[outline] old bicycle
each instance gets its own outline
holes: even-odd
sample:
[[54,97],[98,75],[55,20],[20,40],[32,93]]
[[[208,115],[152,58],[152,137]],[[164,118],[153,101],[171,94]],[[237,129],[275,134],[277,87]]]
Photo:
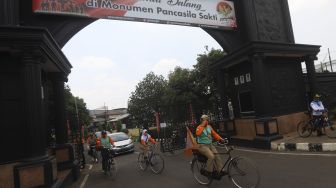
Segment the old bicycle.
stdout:
[[305,137],[309,137],[313,132],[320,131],[320,132],[325,134],[329,137],[332,138],[336,138],[336,126],[329,120],[327,111],[325,111],[321,117],[314,119],[311,117],[307,120],[300,121],[297,126],[297,132],[301,138],[302,137],[305,138]]
[[153,173],[158,174],[159,174],[163,171],[164,167],[164,161],[162,157],[158,154],[156,152],[156,146],[158,145],[152,145],[150,146],[149,147],[148,156],[146,157],[144,153],[144,152],[139,153],[138,158],[138,165],[141,170],[144,171],[148,168],[148,166],[150,167]]
[[232,157],[231,153],[234,149],[232,147],[228,146],[228,142],[226,138],[224,144],[217,143],[221,148],[225,149],[225,152],[219,152],[214,155],[227,155],[228,157],[220,172],[215,175],[209,175],[204,173],[206,167],[207,157],[203,155],[196,149],[193,150],[193,159],[191,163],[191,169],[194,179],[200,184],[205,185],[209,185],[214,180],[220,180],[223,176],[228,175],[228,177],[233,183],[236,187],[241,188],[256,188],[259,184],[260,180],[260,176],[259,171],[255,164],[249,159],[245,157],[236,156],[238,157]]
[[103,169],[105,174],[113,178],[115,178],[117,173],[117,166],[116,161],[114,157],[113,150],[112,152],[111,148],[101,148],[102,155],[107,155],[106,159],[105,160],[107,161],[103,161],[104,159],[103,157],[102,163],[104,163],[104,165]]

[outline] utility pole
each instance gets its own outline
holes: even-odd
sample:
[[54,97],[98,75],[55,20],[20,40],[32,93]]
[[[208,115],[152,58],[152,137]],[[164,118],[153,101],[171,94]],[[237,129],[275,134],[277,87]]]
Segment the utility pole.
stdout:
[[104,102],[105,117],[104,131],[105,130],[107,130],[107,105],[106,107]]
[[[77,121],[77,129],[80,129],[79,116],[77,103],[76,98],[75,96],[74,98],[76,111]],[[80,130],[80,131],[81,131],[82,130]]]
[[320,62],[321,66],[321,72],[323,73],[324,72],[323,65],[322,61]]
[[329,62],[330,62],[331,72],[333,72],[332,59],[331,61],[330,49],[328,48]]

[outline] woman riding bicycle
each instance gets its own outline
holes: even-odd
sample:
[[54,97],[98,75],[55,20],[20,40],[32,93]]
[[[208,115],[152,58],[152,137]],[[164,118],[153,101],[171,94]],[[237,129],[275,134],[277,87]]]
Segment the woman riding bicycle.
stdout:
[[97,139],[94,133],[91,133],[88,139],[87,138],[87,142],[89,149],[88,147],[89,151],[88,154],[92,157],[92,161],[94,162],[98,162],[98,160],[96,154],[95,156],[96,152]]
[[155,140],[149,135],[147,130],[145,128],[142,133],[140,144],[140,148],[144,151],[144,155],[146,159],[148,156],[149,145],[148,145],[150,141],[152,144],[156,144]]
[[111,137],[107,136],[107,135],[106,131],[103,130],[101,134],[101,137],[98,139],[97,144],[98,148],[102,149],[101,150],[102,160],[102,167],[104,171],[106,171],[105,167],[107,166],[106,163],[109,157],[108,150],[106,150],[111,148],[111,146],[114,146],[114,142]]
[[213,136],[216,141],[224,141],[224,139],[219,136],[208,123],[209,119],[207,115],[202,115],[201,118],[201,124],[197,127],[196,131],[197,141],[199,145],[199,152],[204,155],[208,158],[207,163],[206,172],[203,172],[209,175],[211,175],[215,172],[213,172],[213,167],[215,161],[215,163],[216,173],[221,172],[221,168],[223,165],[220,156],[214,154],[218,153],[216,148],[212,145],[213,140]]

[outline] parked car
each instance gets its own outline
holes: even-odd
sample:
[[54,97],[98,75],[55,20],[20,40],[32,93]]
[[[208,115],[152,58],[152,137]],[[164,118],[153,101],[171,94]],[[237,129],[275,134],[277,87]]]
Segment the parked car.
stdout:
[[128,135],[122,132],[118,132],[116,133],[108,134],[108,136],[110,136],[114,142],[115,147],[112,148],[113,151],[116,155],[130,152],[134,152],[134,144],[133,142]]

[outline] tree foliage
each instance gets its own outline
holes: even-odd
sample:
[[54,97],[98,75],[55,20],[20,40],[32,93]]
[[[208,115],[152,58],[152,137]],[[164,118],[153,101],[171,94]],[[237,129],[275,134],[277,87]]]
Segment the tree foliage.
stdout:
[[196,84],[195,85],[195,89],[200,101],[199,105],[204,109],[210,110],[213,106],[213,104],[217,102],[216,99],[216,95],[218,91],[215,82],[215,73],[211,72],[210,68],[209,68],[211,64],[215,62],[219,59],[225,55],[225,54],[222,50],[218,49],[211,49],[210,51],[203,54],[199,54],[197,58],[197,63],[194,67],[193,71],[195,79]]
[[[76,97],[72,94],[69,86],[67,84],[65,87],[65,102],[66,108],[67,118],[73,130],[77,130],[81,124],[82,125],[86,126],[89,125],[91,123],[92,119],[89,115],[89,111],[86,106],[86,104],[82,98]],[[77,104],[78,113],[78,117],[77,119],[76,105]]]
[[211,50],[197,56],[197,63],[195,64],[193,69],[188,69],[177,67],[168,76],[168,82],[162,76],[158,76],[151,72],[137,86],[135,91],[131,95],[128,106],[129,113],[133,116],[135,121],[144,125],[149,125],[154,124],[154,112],[160,112],[161,116],[161,122],[179,123],[188,121],[190,116],[189,105],[192,104],[194,112],[197,116],[204,112],[212,111],[215,103],[217,102],[216,98],[217,88],[215,84],[215,79],[214,74],[210,71],[209,66],[217,60],[226,54],[221,50],[215,49],[211,49]]
[[162,102],[162,98],[167,82],[164,77],[160,75],[156,75],[151,71],[136,87],[135,91],[131,93],[128,104],[128,110],[129,112],[140,126],[148,127],[150,125],[154,124],[154,113],[160,111],[161,106]]

